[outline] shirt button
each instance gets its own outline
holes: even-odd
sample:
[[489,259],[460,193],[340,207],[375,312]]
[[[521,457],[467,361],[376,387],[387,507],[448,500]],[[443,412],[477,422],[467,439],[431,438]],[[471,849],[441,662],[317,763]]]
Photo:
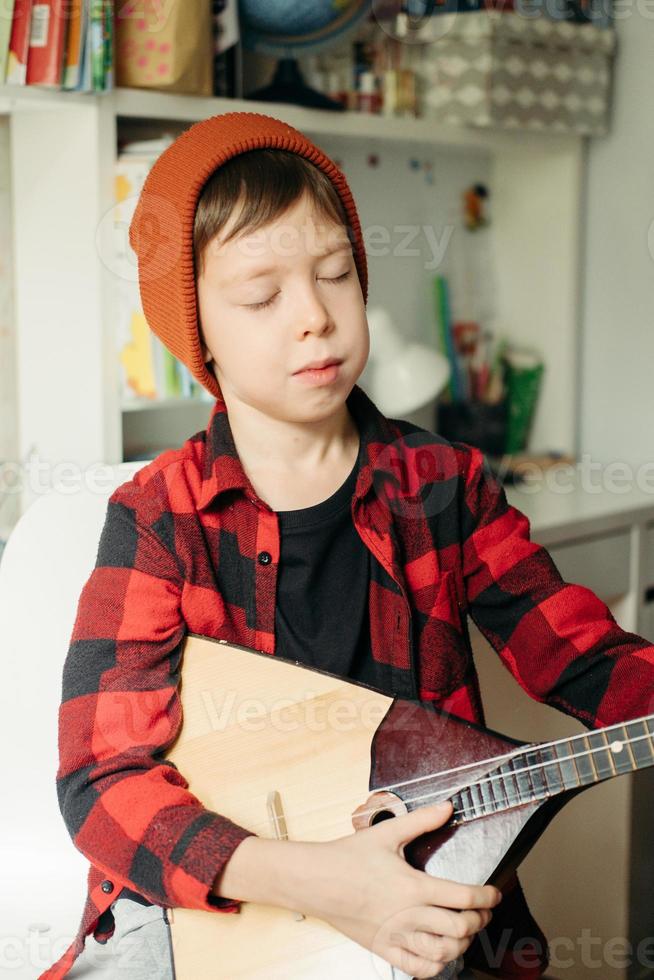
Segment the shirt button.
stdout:
[[112,882],[108,880],[106,880],[101,883],[101,890],[106,893],[110,893],[114,890],[114,886]]
[[272,560],[270,553],[266,551],[261,551],[258,556],[258,560],[260,564],[265,565],[269,564]]

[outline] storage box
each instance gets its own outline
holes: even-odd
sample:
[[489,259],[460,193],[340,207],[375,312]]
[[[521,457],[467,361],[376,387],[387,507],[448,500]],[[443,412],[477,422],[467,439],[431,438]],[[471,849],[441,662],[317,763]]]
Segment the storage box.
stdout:
[[429,18],[420,31],[419,87],[422,116],[450,124],[574,132],[585,135],[602,135],[608,132],[612,64],[616,42],[614,28],[553,20],[540,14],[527,16],[511,11],[486,10],[477,12],[442,14]]
[[118,0],[115,16],[116,34],[116,82],[121,87],[150,88],[164,91],[206,96],[211,96],[213,91],[213,65],[214,43],[212,32],[212,6],[208,0],[185,0],[175,3],[154,2],[147,4],[133,0]]
[[[434,0],[431,16],[452,12],[462,13],[485,10],[514,11],[522,16],[529,17],[542,15],[551,19],[593,24],[602,27],[611,27],[613,23],[613,0]],[[430,0],[406,0],[407,13],[413,16],[414,22],[419,24],[421,18],[430,16],[426,11]]]

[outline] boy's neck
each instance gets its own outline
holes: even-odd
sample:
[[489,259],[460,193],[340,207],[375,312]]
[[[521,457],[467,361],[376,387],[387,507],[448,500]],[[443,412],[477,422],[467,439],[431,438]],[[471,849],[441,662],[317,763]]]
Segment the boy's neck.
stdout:
[[314,476],[319,473],[339,472],[349,463],[351,469],[359,449],[359,432],[346,403],[333,415],[314,423],[301,423],[270,418],[250,406],[224,395],[230,427],[240,461],[248,476],[265,472],[281,480]]

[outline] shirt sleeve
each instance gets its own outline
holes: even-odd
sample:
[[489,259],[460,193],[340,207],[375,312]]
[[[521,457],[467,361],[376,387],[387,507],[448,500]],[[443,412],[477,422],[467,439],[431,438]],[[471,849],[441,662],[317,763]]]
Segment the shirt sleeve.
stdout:
[[602,727],[650,714],[654,704],[654,646],[644,638],[620,628],[609,609],[589,588],[564,581],[546,548],[530,540],[529,518],[508,503],[504,489],[479,449],[467,447],[462,506],[462,557],[467,605],[472,619],[524,690],[536,701],[544,702],[580,720],[588,728]]
[[[138,507],[123,503],[119,486],[109,500],[94,567],[81,592],[62,677],[62,694],[58,718],[59,760],[56,782],[59,807],[74,844],[102,873],[136,891],[155,904],[219,911],[237,911],[240,901],[211,895],[211,887],[238,844],[253,833],[208,809],[188,790],[188,782],[173,763],[159,756],[174,740],[183,721],[179,691],[181,652],[187,628],[180,609],[183,578],[176,558],[138,513]],[[134,494],[123,496],[133,502]]]

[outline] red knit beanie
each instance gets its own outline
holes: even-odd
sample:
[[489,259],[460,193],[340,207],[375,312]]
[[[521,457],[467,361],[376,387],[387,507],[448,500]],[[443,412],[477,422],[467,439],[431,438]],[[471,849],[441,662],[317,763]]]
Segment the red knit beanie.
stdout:
[[146,178],[129,230],[130,243],[138,258],[139,286],[144,315],[151,329],[202,385],[217,398],[222,399],[217,379],[205,364],[202,353],[198,318],[193,249],[193,228],[198,199],[205,184],[214,171],[232,157],[250,150],[273,147],[295,152],[315,164],[329,177],[341,200],[348,218],[350,238],[364,301],[367,302],[367,263],[359,219],[352,195],[344,175],[327,155],[298,130],[276,118],[255,112],[227,112],[198,122],[182,133],[159,157]]

